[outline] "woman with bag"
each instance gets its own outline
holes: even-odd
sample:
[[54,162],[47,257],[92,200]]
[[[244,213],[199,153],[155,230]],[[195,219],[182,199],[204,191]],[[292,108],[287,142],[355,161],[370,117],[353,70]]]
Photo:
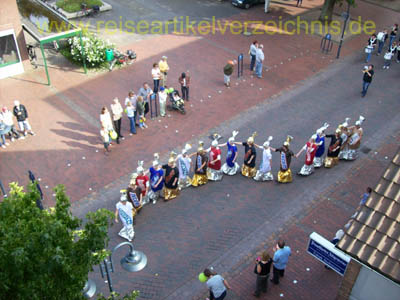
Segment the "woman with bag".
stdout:
[[268,282],[268,280],[272,263],[272,260],[270,256],[267,251],[263,251],[261,258],[260,257],[256,259],[254,273],[257,274],[256,286],[256,290],[253,295],[256,297],[260,297],[261,291],[265,293],[267,292]]
[[105,107],[103,107],[101,111],[100,118],[101,125],[109,134],[111,138],[111,139],[115,140],[118,136],[113,127],[113,123],[109,112],[107,108]]
[[365,49],[365,53],[367,54],[366,61],[367,64],[370,61],[374,48],[377,43],[377,39],[376,34],[373,34],[368,40],[368,44]]

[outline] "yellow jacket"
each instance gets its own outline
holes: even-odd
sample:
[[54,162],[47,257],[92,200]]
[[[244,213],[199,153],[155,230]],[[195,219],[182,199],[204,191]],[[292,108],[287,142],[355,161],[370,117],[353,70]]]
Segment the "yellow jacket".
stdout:
[[169,69],[168,63],[166,61],[160,60],[159,65],[158,63],[160,71],[163,72],[163,73],[168,71]]

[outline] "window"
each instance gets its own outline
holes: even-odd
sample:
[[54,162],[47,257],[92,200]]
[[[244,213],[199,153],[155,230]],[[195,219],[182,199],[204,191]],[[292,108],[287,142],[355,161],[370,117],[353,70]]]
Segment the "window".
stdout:
[[14,64],[19,63],[20,61],[19,57],[16,43],[15,39],[14,34],[6,34],[8,35],[0,36],[0,68],[3,67]]

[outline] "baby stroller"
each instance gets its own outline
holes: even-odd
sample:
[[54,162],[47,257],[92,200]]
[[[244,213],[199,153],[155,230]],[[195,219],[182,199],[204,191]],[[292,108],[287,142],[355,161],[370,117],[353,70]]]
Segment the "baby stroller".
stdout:
[[180,112],[181,114],[185,114],[184,100],[181,98],[179,92],[173,88],[168,88],[167,91],[169,98],[170,104],[166,106],[168,110],[176,110]]

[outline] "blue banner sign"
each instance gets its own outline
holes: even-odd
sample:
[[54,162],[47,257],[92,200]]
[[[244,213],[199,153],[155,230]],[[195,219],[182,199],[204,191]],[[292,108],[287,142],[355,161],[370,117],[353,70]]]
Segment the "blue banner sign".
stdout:
[[344,276],[348,264],[351,258],[347,255],[338,249],[329,241],[318,234],[313,232],[310,236],[309,244],[308,245],[307,252],[316,258],[324,264],[342,276]]

